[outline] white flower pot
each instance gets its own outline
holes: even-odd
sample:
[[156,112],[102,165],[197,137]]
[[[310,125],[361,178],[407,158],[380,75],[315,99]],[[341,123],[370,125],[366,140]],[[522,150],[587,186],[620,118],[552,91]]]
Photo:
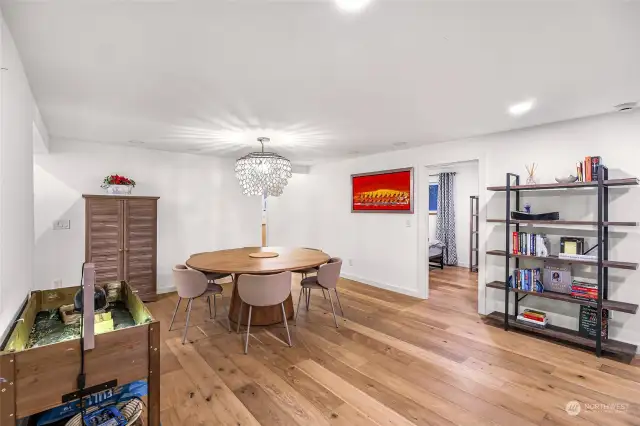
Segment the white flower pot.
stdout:
[[105,188],[107,194],[112,195],[131,195],[131,194],[133,187],[132,185],[107,185]]

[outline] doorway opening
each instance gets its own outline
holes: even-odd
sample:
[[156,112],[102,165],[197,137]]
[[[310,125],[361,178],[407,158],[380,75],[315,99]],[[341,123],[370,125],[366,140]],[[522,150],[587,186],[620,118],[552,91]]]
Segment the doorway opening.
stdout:
[[429,177],[428,206],[429,210],[427,230],[428,252],[429,298],[436,301],[439,299],[448,304],[455,303],[457,309],[462,312],[476,314],[478,310],[478,235],[479,214],[478,207],[479,177],[479,161],[469,161],[429,166],[427,170]]

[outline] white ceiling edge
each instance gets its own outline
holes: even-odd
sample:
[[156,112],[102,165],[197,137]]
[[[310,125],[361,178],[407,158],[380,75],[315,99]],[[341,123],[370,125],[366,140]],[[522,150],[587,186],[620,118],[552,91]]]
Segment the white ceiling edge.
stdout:
[[[519,128],[481,134],[471,136],[462,138],[436,142],[390,150],[382,152],[377,152],[369,154],[353,156],[333,161],[328,161],[308,166],[312,174],[315,167],[321,167],[327,165],[371,158],[392,153],[401,153],[405,151],[421,151],[428,150],[431,146],[439,148],[443,145],[459,143],[467,143],[472,144],[477,143],[481,143],[481,139],[488,138],[494,136],[505,135],[532,131],[539,129],[548,127],[550,128],[568,123],[592,120],[617,115],[634,115],[640,120],[640,106],[632,110],[620,111],[614,111],[562,120]],[[458,161],[450,164],[445,164],[442,166],[452,166],[460,163]],[[463,161],[463,163],[476,161],[475,160]]]

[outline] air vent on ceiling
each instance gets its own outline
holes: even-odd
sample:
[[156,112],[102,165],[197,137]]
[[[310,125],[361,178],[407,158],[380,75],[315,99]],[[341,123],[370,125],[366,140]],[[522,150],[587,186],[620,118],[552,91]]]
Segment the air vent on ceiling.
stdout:
[[637,106],[637,102],[626,102],[628,103],[623,103],[615,106],[616,111],[622,112],[623,111],[627,111],[635,109]]

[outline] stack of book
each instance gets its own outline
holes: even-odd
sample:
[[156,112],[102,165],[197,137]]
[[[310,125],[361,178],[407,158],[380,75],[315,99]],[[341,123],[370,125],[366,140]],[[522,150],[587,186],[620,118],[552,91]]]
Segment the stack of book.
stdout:
[[519,314],[516,320],[519,323],[538,328],[545,328],[548,323],[548,319],[545,312],[528,309],[524,309],[523,313]]
[[542,235],[538,234],[532,234],[524,232],[515,232],[514,230],[512,240],[513,250],[513,254],[537,256],[544,256],[544,240]]
[[575,298],[580,300],[591,301],[597,301],[598,295],[598,285],[593,283],[589,283],[573,280],[571,287],[571,296]]
[[577,162],[577,176],[579,182],[589,182],[598,180],[598,167],[602,164],[602,160],[600,156],[586,156],[584,162]]
[[518,289],[531,292],[543,292],[544,289],[540,281],[540,268],[536,268],[534,269],[515,269],[513,273],[511,282],[511,286]]

